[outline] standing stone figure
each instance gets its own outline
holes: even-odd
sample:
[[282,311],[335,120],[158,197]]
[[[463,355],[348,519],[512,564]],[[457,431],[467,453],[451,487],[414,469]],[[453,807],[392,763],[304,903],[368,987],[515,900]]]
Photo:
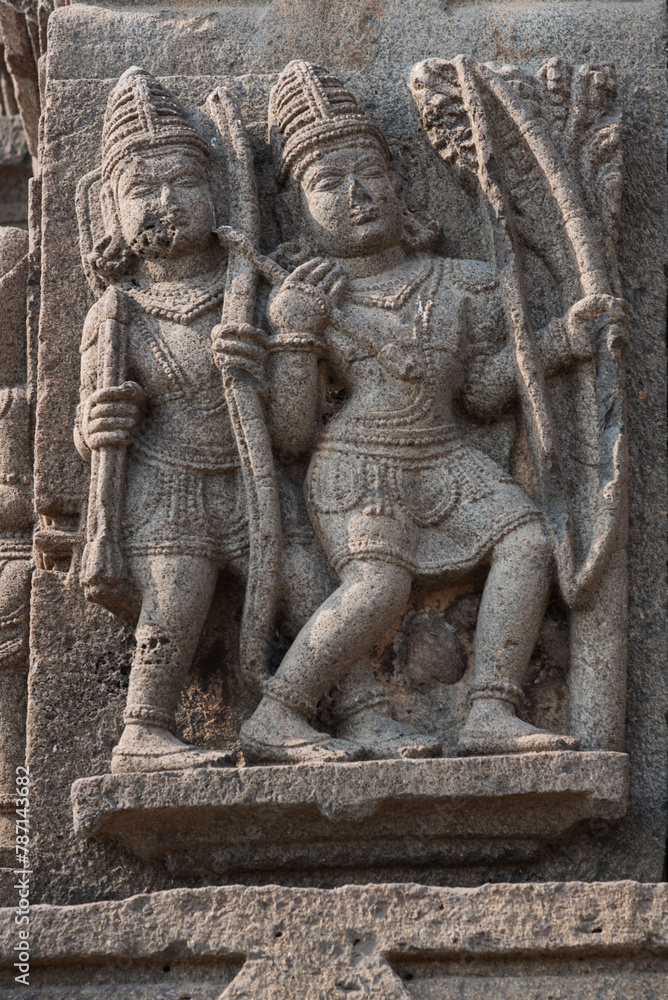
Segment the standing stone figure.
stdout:
[[[256,712],[240,731],[244,750],[276,761],[292,759],[291,741],[321,745],[321,736],[309,724],[316,702],[335,685],[345,685],[369,651],[404,610],[414,580],[453,581],[481,566],[488,569],[478,620],[470,714],[457,744],[460,756],[579,748],[576,739],[540,730],[517,717],[523,685],[553,581],[553,543],[544,516],[520,485],[486,454],[465,443],[467,419],[492,421],[517,400],[517,379],[511,347],[506,344],[498,286],[491,268],[482,261],[443,259],[428,252],[428,237],[404,207],[391,170],[387,140],[338,80],[323,69],[295,60],[284,69],[270,97],[270,128],[279,155],[279,179],[301,207],[304,247],[311,259],[297,267],[270,301],[269,314],[274,329],[271,413],[275,433],[292,451],[312,452],[306,487],[310,516],[341,585],[312,616],[290,648]],[[536,334],[538,348],[547,377],[592,357],[590,327],[603,310],[617,317],[622,306],[613,297],[589,296]],[[318,364],[323,358],[347,388],[342,408],[324,427],[318,419]],[[369,723],[363,711],[343,722],[327,759],[350,759],[367,742]]]
[[[121,741],[113,750],[112,773],[233,764],[232,754],[188,746],[174,736],[174,711],[212,599],[219,569],[225,565],[243,574],[247,545],[247,526],[239,460],[211,338],[224,295],[225,259],[213,230],[216,224],[211,184],[212,161],[209,145],[179,101],[147,72],[134,66],[123,74],[110,97],[104,121],[100,199],[106,235],[89,256],[89,266],[111,286],[91,310],[85,324],[81,349],[81,397],[75,434],[78,451],[87,461],[93,456],[92,532],[83,561],[82,581],[91,598],[113,609],[118,600],[119,578],[125,571],[128,589],[137,591],[141,603]],[[123,565],[105,569],[101,553],[114,524],[119,528]]]

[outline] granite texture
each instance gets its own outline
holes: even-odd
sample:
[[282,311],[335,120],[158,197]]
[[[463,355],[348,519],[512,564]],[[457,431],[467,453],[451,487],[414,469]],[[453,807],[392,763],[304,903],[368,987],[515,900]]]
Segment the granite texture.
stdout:
[[[83,1000],[663,1000],[668,997],[668,898],[665,865],[668,822],[666,572],[666,9],[651,0],[0,0],[0,225],[0,255],[0,905],[0,1000]],[[431,557],[442,540],[429,478],[451,444],[416,473],[395,439],[374,466],[372,417],[356,440],[354,401],[395,406],[425,378],[414,343],[440,335],[439,389],[461,388],[437,418],[466,424],[466,448],[479,448],[476,481],[462,479],[450,507],[498,491],[525,516],[481,558],[477,537],[498,510],[458,529],[472,553],[468,575],[428,574],[404,538],[356,578],[344,565],[351,545],[388,544],[387,505],[398,497]],[[16,979],[22,949],[14,852],[16,768],[30,766],[30,985]],[[562,547],[549,552],[528,494],[563,541],[563,489],[573,501],[576,563],[594,538],[608,534],[601,573],[578,586]],[[162,544],[215,533],[219,549],[161,560],[121,551],[141,548],[158,507]],[[529,147],[542,127],[585,198],[578,210],[555,157],[538,171]],[[324,438],[347,426],[346,455],[316,468],[313,428]],[[163,449],[138,488],[135,437],[139,426]],[[531,434],[553,432],[567,474],[561,483]],[[547,387],[522,347],[517,315],[529,317]],[[609,523],[596,520],[600,457],[611,476]],[[573,291],[571,252],[587,251],[600,239],[604,263],[581,258]],[[440,274],[424,308],[420,266]],[[182,391],[168,408],[175,357],[181,361]],[[514,361],[503,355],[503,321],[516,334]],[[231,509],[237,514],[237,550],[228,544]],[[478,366],[457,365],[480,340]],[[453,468],[435,487],[442,508]],[[337,330],[363,353],[341,351]],[[346,515],[364,522],[341,533]],[[538,412],[547,397],[557,420]]]
[[404,862],[460,866],[469,858],[477,863],[535,855],[537,844],[562,842],[580,823],[614,821],[625,813],[628,792],[626,755],[595,752],[581,755],[555,752],[471,759],[374,761],[349,764],[303,764],[293,767],[214,768],[156,774],[108,775],[76,781],[71,789],[76,833],[116,840],[148,861],[163,857],[174,874],[206,876],[245,870],[264,871],[268,877],[277,869],[400,865]]
[[[408,88],[411,66],[427,57],[448,58],[458,53],[534,68],[554,53],[573,63],[612,59],[620,79],[625,170],[618,255],[628,311],[629,539],[629,664],[625,750],[629,756],[629,805],[626,819],[573,830],[565,847],[547,847],[508,865],[405,866],[347,869],[346,875],[306,870],[280,874],[280,880],[314,884],[387,878],[470,885],[488,880],[661,878],[664,864],[666,816],[663,560],[662,547],[664,460],[657,447],[665,406],[662,336],[664,332],[665,152],[664,8],[653,2],[589,4],[568,2],[504,8],[496,4],[398,4],[313,6],[293,2],[180,9],[175,5],[77,4],[57,10],[50,18],[42,164],[42,308],[40,326],[40,385],[36,435],[36,504],[42,519],[37,544],[43,560],[34,579],[29,757],[35,784],[36,897],[56,902],[80,902],[103,895],[121,897],[139,889],[199,883],[197,876],[175,878],[158,862],[141,862],[113,843],[82,841],[75,835],[69,795],[72,782],[104,773],[119,734],[133,645],[130,631],[84,601],[78,582],[82,546],[81,517],[89,476],[73,445],[72,431],[78,395],[78,349],[84,318],[93,301],[81,264],[74,201],[78,178],[97,165],[105,103],[119,75],[133,63],[145,66],[189,107],[200,107],[224,78],[240,103],[254,150],[261,197],[271,188],[271,165],[264,150],[268,93],[279,71],[294,57],[311,59],[338,73],[394,144],[404,144],[412,204],[449,221],[442,253],[480,260],[485,248],[467,202],[446,175],[424,136]],[[452,754],[464,716],[481,582],[474,580],[464,587],[414,588],[402,622],[388,630],[371,654],[375,674],[388,688],[395,717],[443,740],[445,754]],[[187,740],[213,750],[239,750],[238,728],[255,706],[235,659],[243,590],[226,578],[219,584],[176,718]],[[528,720],[559,733],[567,723],[567,623],[556,602],[548,607],[526,688]],[[262,219],[262,249],[270,250],[278,241],[277,221],[268,215]],[[439,655],[458,665],[452,674],[439,672]],[[276,637],[277,662],[290,640]]]
[[[668,997],[668,895],[664,879],[668,822],[666,572],[666,9],[658,0],[470,0],[0,0],[0,224],[30,228],[0,231],[0,904],[0,1000],[83,1000],[663,1000]],[[544,537],[528,512],[491,599],[489,565],[471,558],[469,575],[425,578],[415,560],[400,573],[390,558],[354,582],[358,599],[330,663],[338,689],[307,662],[341,608],[304,627],[342,579],[341,517],[358,503],[360,518],[386,517],[382,462],[351,485],[365,436],[304,495],[314,421],[330,431],[352,398],[335,323],[361,326],[366,399],[379,400],[392,378],[413,387],[422,377],[408,342],[428,330],[421,296],[412,317],[385,307],[406,286],[409,304],[416,260],[427,260],[443,278],[425,309],[458,312],[455,356],[472,329],[497,359],[509,282],[498,293],[500,248],[518,256],[526,291],[519,295],[539,344],[548,390],[526,375],[524,387],[552,400],[582,550],[592,540],[597,481],[586,447],[595,440],[615,468],[615,533],[601,576],[579,593],[561,559],[556,587]],[[263,501],[286,522],[284,566],[266,533],[260,552],[209,553],[179,579],[174,559],[152,597],[136,558],[117,603],[91,570],[108,534],[136,541],[162,501],[162,535],[177,546],[205,507],[192,477],[164,473],[179,461],[220,475],[201,455],[164,452],[141,491],[125,484],[137,426],[163,434],[156,337],[141,364],[132,354],[147,330],[168,339],[187,376],[209,387],[175,403],[176,422],[188,443],[200,431],[200,400],[223,414],[201,449],[225,454],[247,476],[208,509],[211,523],[226,525],[231,507],[251,523]],[[579,292],[555,283],[542,262],[570,254],[547,189],[524,145],[514,157],[514,119],[498,109],[515,94],[518,117],[534,104],[582,190],[605,247],[605,267],[581,267]],[[533,497],[531,441],[512,363],[484,380],[469,424],[496,490],[502,468]],[[13,790],[25,745],[30,774],[30,986],[18,983]],[[332,240],[347,203],[352,214],[365,215],[364,198],[385,200],[382,224],[401,232],[376,270],[364,271],[375,246]],[[517,220],[523,204],[531,215],[511,249],[499,236],[499,205]],[[336,102],[355,118],[357,133],[336,148]],[[506,657],[503,677],[479,670],[485,643]],[[593,386],[607,391],[578,450]],[[137,144],[122,114],[128,100],[143,110]],[[427,482],[415,485],[406,518],[425,513]],[[391,331],[404,349],[384,353],[367,336]],[[310,163],[312,129],[322,129],[320,158]],[[560,531],[548,488],[540,508]],[[307,92],[312,120],[291,114]],[[443,367],[439,386],[455,385],[461,373]],[[119,363],[118,340],[125,338],[132,364]],[[504,616],[504,590],[523,594]],[[168,630],[178,619],[176,670]],[[475,550],[473,521],[460,532]],[[185,768],[167,770],[171,752]],[[316,253],[338,264],[308,263]],[[625,335],[626,409],[622,392]]]
[[668,948],[668,903],[665,886],[620,883],[562,883],[484,886],[474,889],[432,889],[417,885],[349,887],[333,891],[235,887],[138,895],[121,902],[98,902],[75,907],[38,906],[33,909],[31,986],[12,983],[14,933],[9,911],[0,911],[0,997],[36,1000],[187,1000],[261,1000],[332,1000],[349,995],[380,1000],[423,998],[506,1000],[596,1000],[660,1000],[664,997]]

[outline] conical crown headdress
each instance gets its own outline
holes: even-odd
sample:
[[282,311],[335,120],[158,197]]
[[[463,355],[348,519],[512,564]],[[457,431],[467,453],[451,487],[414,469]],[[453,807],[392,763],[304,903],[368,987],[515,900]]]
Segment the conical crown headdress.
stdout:
[[284,181],[291,170],[297,178],[317,156],[321,145],[373,145],[380,148],[389,160],[389,150],[383,133],[371,120],[339,79],[329,73],[326,69],[301,60],[293,60],[285,67],[270,94],[269,109],[270,138],[274,146],[278,145],[279,180]]
[[109,98],[105,115],[102,140],[102,166],[104,178],[109,178],[118,162],[132,152],[149,148],[174,145],[190,147],[200,155],[209,156],[207,144],[195,127],[183,106],[166,88],[149,73],[140,67],[133,66],[123,73]]

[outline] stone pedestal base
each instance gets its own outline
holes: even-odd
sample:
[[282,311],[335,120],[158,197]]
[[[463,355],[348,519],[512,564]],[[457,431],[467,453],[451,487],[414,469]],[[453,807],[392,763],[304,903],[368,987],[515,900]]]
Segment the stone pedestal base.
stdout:
[[191,770],[149,774],[103,775],[76,781],[72,788],[75,828],[80,835],[115,839],[146,860],[164,859],[174,874],[209,876],[228,871],[321,868],[333,865],[378,866],[394,862],[457,865],[479,861],[523,861],[544,844],[558,841],[577,825],[588,820],[614,820],[625,814],[627,791],[627,757],[622,753],[552,753],[460,759],[374,761],[360,763]]

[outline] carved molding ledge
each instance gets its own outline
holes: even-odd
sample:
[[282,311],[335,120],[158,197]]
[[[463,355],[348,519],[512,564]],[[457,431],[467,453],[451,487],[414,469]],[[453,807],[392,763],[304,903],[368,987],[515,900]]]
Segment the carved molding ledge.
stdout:
[[39,995],[40,1000],[117,1000],[257,1000],[337,1000],[348,995],[364,1000],[406,1000],[436,996],[449,1000],[475,1000],[606,997],[612,1000],[642,1000],[663,995],[668,954],[668,886],[628,882],[488,885],[473,889],[432,888],[410,884],[347,887],[334,891],[277,887],[180,889],[76,906],[35,906],[31,913],[31,990],[13,983],[14,910],[0,910],[0,990],[7,999]]
[[586,820],[616,820],[626,812],[628,785],[627,755],[603,752],[582,753],[554,752],[484,758],[375,761],[361,763],[205,769],[148,774],[102,775],[76,781],[72,788],[75,829],[80,836],[117,840],[144,859],[164,859],[174,873],[210,875],[223,872],[343,864],[379,865],[397,862],[459,864],[477,860],[522,861],[542,842],[555,842]]

